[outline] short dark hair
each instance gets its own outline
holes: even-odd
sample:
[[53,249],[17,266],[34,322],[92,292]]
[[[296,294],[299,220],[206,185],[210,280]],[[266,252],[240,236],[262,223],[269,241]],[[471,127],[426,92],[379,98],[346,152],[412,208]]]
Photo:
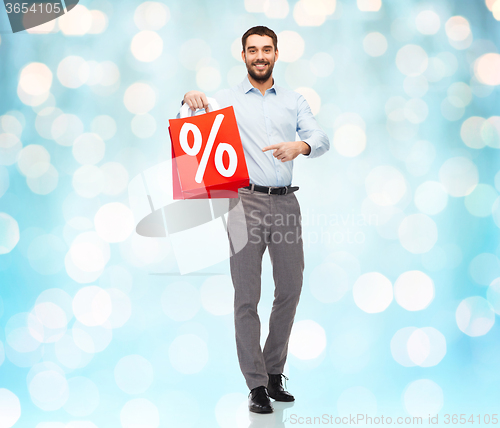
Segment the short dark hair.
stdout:
[[244,35],[242,37],[242,44],[243,50],[245,53],[246,42],[247,38],[251,35],[269,36],[273,41],[273,44],[276,52],[277,48],[277,36],[274,31],[264,26],[255,26],[246,31]]

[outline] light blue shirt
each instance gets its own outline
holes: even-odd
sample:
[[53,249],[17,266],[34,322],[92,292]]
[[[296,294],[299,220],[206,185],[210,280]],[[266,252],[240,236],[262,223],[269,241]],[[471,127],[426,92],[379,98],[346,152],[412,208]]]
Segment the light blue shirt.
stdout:
[[273,156],[274,149],[262,152],[263,147],[283,142],[296,141],[296,134],[312,148],[307,158],[312,158],[320,156],[329,150],[330,144],[326,133],[321,130],[317,123],[305,98],[301,94],[273,84],[262,96],[260,91],[251,84],[247,75],[241,83],[231,88],[219,91],[214,97],[221,108],[233,106],[244,151],[249,174],[250,182],[258,185],[279,187],[291,185],[292,179],[293,161],[282,162]]

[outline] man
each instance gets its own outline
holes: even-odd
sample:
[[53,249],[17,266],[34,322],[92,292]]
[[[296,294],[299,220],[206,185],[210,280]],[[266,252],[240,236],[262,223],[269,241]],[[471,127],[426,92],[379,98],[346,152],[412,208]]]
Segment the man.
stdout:
[[[228,233],[233,246],[240,236],[248,237],[248,243],[230,259],[231,274],[235,292],[234,310],[237,353],[241,369],[249,389],[249,410],[258,413],[269,413],[273,411],[269,397],[279,401],[294,401],[294,397],[283,388],[282,377],[287,355],[289,338],[302,286],[304,262],[299,205],[294,193],[299,187],[291,187],[293,160],[300,155],[312,158],[324,154],[329,148],[329,139],[318,126],[304,97],[297,93],[275,85],[272,75],[274,65],[279,56],[276,34],[267,27],[259,26],[248,30],[242,37],[242,58],[246,65],[248,74],[240,84],[230,89],[220,91],[215,97],[222,108],[233,105],[243,146],[249,174],[250,186],[239,189],[238,198],[230,199],[230,210],[241,200],[244,211],[245,223],[229,212]],[[257,311],[261,290],[261,272],[262,258],[265,248],[269,249],[275,285],[275,297],[269,323],[269,333],[263,352],[260,346],[260,321]],[[190,90],[183,99],[193,110],[209,108],[205,93]],[[303,141],[294,141],[297,132]]]

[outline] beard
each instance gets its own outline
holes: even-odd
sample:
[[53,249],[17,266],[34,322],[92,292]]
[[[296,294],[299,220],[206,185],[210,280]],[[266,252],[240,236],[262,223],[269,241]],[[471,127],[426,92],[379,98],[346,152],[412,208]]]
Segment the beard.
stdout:
[[[246,64],[247,70],[250,76],[256,81],[260,83],[264,83],[265,82],[269,79],[272,74],[273,69],[274,65],[269,62],[260,62],[250,63],[250,65],[247,61]],[[256,64],[266,64],[268,65],[268,67],[267,71],[263,74],[257,73],[252,66]]]

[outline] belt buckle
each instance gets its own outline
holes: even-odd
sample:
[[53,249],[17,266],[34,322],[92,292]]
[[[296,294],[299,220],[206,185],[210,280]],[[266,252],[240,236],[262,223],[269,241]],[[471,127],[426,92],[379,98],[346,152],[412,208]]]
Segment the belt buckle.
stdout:
[[268,187],[268,195],[271,195],[271,187]]
[[285,191],[284,195],[286,195],[288,191],[288,186],[285,186]]

